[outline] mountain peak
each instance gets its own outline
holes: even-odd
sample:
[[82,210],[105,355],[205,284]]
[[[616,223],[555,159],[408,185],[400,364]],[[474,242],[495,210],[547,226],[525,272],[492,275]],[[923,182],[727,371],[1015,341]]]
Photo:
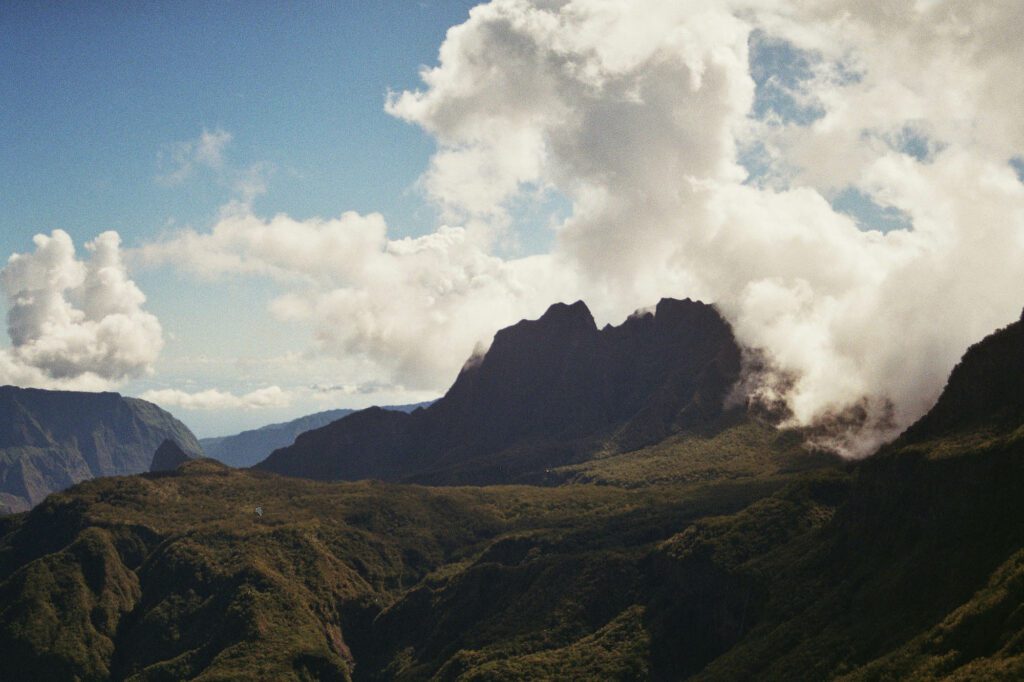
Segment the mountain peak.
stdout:
[[151,472],[167,471],[172,471],[182,464],[192,459],[181,447],[174,439],[166,438],[161,444],[154,453],[153,460],[150,469]]
[[900,437],[903,443],[926,440],[951,432],[984,426],[1001,430],[1017,428],[1024,420],[1024,383],[1020,380],[1024,373],[1024,316],[1022,319],[996,331],[970,347],[952,371],[943,392],[932,409]]
[[559,303],[552,304],[545,313],[539,318],[538,322],[550,324],[553,323],[574,323],[581,324],[596,329],[596,325],[593,317],[587,305],[580,299],[571,304]]
[[582,302],[553,304],[539,319],[521,321],[497,332],[487,354],[463,368],[449,392],[430,407],[402,418],[376,419],[370,412],[352,415],[297,440],[293,447],[276,450],[258,468],[294,475],[321,478],[378,478],[426,483],[500,483],[521,480],[540,471],[588,456],[596,448],[613,441],[616,447],[633,450],[673,433],[713,423],[723,412],[724,399],[740,372],[740,352],[728,324],[711,305],[687,300],[662,299],[655,313],[629,317],[622,325],[598,330],[588,307]]

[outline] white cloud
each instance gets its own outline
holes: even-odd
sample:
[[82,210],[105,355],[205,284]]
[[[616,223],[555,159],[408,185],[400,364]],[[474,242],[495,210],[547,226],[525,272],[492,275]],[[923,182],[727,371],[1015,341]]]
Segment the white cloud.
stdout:
[[234,137],[230,132],[218,128],[212,132],[204,128],[197,138],[168,145],[160,154],[158,160],[162,172],[156,176],[157,181],[168,186],[178,186],[196,175],[203,168],[220,184],[230,189],[239,202],[247,204],[266,191],[267,178],[274,170],[273,164],[258,162],[245,166],[230,162],[226,152]]
[[36,252],[28,254],[14,254],[0,273],[0,279],[8,307],[8,332],[12,345],[0,354],[0,381],[27,386],[96,390],[110,387],[123,380],[148,373],[163,346],[161,327],[157,318],[143,309],[145,297],[128,275],[122,261],[119,236],[114,232],[105,232],[85,246],[92,254],[86,262],[78,260],[72,240],[66,232],[55,230],[50,236],[36,235]]
[[224,150],[232,139],[231,133],[220,129],[209,131],[204,128],[196,139],[179,142],[168,146],[161,154],[160,161],[165,170],[157,178],[168,185],[180,184],[193,175],[197,168],[203,167],[217,171],[223,169],[225,164]]
[[[744,343],[764,347],[774,363],[796,379],[786,396],[797,424],[812,424],[868,398],[870,431],[842,445],[859,454],[919,416],[936,396],[950,368],[969,343],[1016,316],[1024,297],[1024,190],[1005,162],[1024,147],[1019,103],[1024,100],[1020,45],[1008,27],[1020,25],[1024,8],[1018,3],[954,2],[920,8],[861,2],[571,3],[556,5],[500,0],[474,10],[468,23],[448,33],[437,67],[424,73],[425,90],[391,96],[388,110],[438,136],[439,151],[425,177],[426,186],[449,211],[478,216],[500,212],[526,183],[556,187],[573,201],[573,214],[562,227],[554,256],[574,264],[585,296],[603,312],[666,295],[695,295],[718,302]],[[748,63],[748,41],[755,28],[809,56],[811,75],[797,85],[798,105],[819,108],[823,115],[809,125],[750,119],[755,91]],[[883,234],[859,231],[850,219],[834,211],[824,197],[853,184],[882,206],[894,206],[910,216],[914,230]],[[744,184],[736,152],[753,141],[765,142],[782,174],[776,190]],[[929,151],[918,160],[895,145],[911,129]],[[495,194],[481,193],[462,177],[499,178]],[[507,165],[512,150],[529,158]],[[464,168],[447,174],[455,158]]]
[[195,392],[190,392],[174,389],[159,389],[146,391],[138,397],[157,404],[167,409],[178,408],[189,410],[221,410],[244,409],[260,409],[286,407],[291,403],[293,395],[277,386],[270,386],[241,395],[215,389],[211,389]]
[[[246,275],[266,276],[280,282],[285,291],[272,302],[271,312],[281,320],[311,324],[320,351],[348,361],[350,372],[364,372],[369,362],[371,373],[413,389],[434,389],[449,382],[478,341],[510,321],[542,312],[556,290],[565,290],[569,279],[544,256],[507,261],[491,255],[465,229],[447,226],[420,238],[390,239],[381,215],[348,213],[332,220],[310,219],[303,222],[281,214],[267,221],[254,215],[246,205],[231,204],[210,232],[182,231],[169,240],[143,247],[137,255],[148,263],[170,262],[203,276]],[[374,375],[348,380],[369,382]]]
[[[272,308],[277,317],[313,325],[321,350],[361,362],[401,384],[444,387],[475,345],[503,325],[540,312],[548,302],[585,297],[600,321],[619,321],[632,309],[666,296],[693,296],[717,302],[744,343],[763,348],[779,370],[795,379],[784,391],[796,424],[815,424],[853,405],[868,405],[868,426],[837,444],[858,455],[918,417],[937,395],[951,367],[969,343],[1016,317],[1024,300],[1024,188],[1006,161],[1024,153],[1024,46],[1015,33],[1024,20],[1024,5],[1016,2],[873,3],[850,0],[779,0],[588,2],[557,3],[498,0],[473,10],[468,21],[448,32],[436,67],[423,72],[424,90],[391,94],[387,111],[432,133],[439,147],[421,183],[452,224],[415,239],[391,240],[381,216],[346,214],[335,220],[261,219],[246,206],[233,204],[209,232],[185,231],[143,253],[209,275],[244,274],[275,278],[283,289]],[[510,205],[539,188],[557,190],[573,204],[552,253],[513,261],[495,256],[494,240],[513,224]],[[809,120],[753,117],[757,93],[748,62],[753,31],[807,58],[808,70],[784,90],[798,105],[818,112]],[[881,233],[861,230],[827,200],[852,185],[877,204],[902,210],[913,229]],[[764,146],[770,182],[748,182],[738,154],[756,142]],[[908,135],[927,153],[908,153]]]

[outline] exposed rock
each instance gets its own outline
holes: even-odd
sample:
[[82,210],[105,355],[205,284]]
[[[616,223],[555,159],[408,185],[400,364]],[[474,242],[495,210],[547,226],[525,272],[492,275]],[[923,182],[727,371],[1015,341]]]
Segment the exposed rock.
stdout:
[[637,448],[679,431],[706,427],[722,415],[724,398],[740,373],[740,353],[729,326],[713,307],[699,302],[663,299],[653,313],[636,314],[617,327],[598,329],[585,303],[555,304],[538,320],[520,322],[498,332],[485,356],[465,366],[446,395],[428,408],[407,415],[370,409],[300,436],[292,447],[279,449],[257,467],[269,471],[324,480],[372,478],[440,484],[519,482],[551,467],[590,457],[597,447]]

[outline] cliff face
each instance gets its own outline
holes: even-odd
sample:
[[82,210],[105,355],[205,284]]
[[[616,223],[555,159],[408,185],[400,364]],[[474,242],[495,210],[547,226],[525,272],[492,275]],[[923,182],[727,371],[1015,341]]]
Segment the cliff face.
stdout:
[[406,415],[370,409],[300,436],[293,446],[276,451],[257,467],[282,474],[329,480],[371,478],[439,484],[512,482],[542,475],[547,468],[588,457],[598,447],[634,448],[658,441],[672,433],[706,425],[721,415],[724,398],[740,373],[740,353],[728,325],[712,307],[699,302],[664,299],[652,313],[634,315],[619,326],[598,329],[585,303],[555,304],[538,320],[521,322],[497,333],[487,354],[468,363],[446,395],[428,408]]
[[198,442],[186,426],[165,411],[150,403],[112,393],[92,393],[49,391],[0,386],[0,512],[14,512],[29,509],[50,494],[78,482],[95,477],[134,474],[148,471],[155,451],[165,439],[172,438],[191,456],[200,456],[202,451]]

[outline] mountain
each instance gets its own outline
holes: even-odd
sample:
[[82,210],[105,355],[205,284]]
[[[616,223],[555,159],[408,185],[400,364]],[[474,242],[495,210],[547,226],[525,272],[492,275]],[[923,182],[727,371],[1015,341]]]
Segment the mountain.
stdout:
[[110,393],[61,392],[0,386],[0,513],[26,510],[37,504],[49,494],[90,478],[148,472],[155,451],[165,439],[172,438],[195,457],[202,452],[197,440],[187,427],[168,413],[151,403]]
[[1024,311],[1020,319],[970,347],[950,375],[947,384],[936,405],[901,437],[901,443],[924,441],[956,432],[984,430],[995,432],[1010,430],[1024,422],[1024,326]]
[[[305,416],[288,422],[269,425],[230,436],[206,438],[198,440],[207,456],[233,467],[246,467],[254,465],[264,459],[275,450],[292,444],[298,435],[307,431],[319,428],[355,412],[351,409],[334,409]],[[382,409],[395,411],[408,412],[430,405],[430,402],[413,404],[383,407]]]
[[172,439],[166,439],[158,448],[154,454],[149,471],[154,472],[167,471],[171,471],[177,468],[181,465],[195,458],[184,451],[178,443]]
[[[1019,334],[1024,320],[979,342],[964,356],[933,411],[895,443],[862,462],[844,463],[804,451],[797,436],[745,415],[721,415],[629,452],[612,451],[553,469],[546,486],[432,487],[371,481],[323,482],[226,467],[211,460],[190,461],[171,472],[87,481],[50,497],[28,513],[0,518],[0,641],[5,673],[13,679],[519,680],[524,679],[779,680],[1024,679],[1024,528],[1020,492],[1024,487],[1024,420],[1014,417],[1020,346],[1005,341]],[[396,414],[371,409],[354,415],[383,431]]]
[[[893,443],[855,468],[844,502],[836,507],[828,524],[796,541],[776,544],[758,558],[729,571],[752,582],[750,602],[756,606],[746,632],[697,676],[703,679],[793,678],[865,680],[908,679],[1024,679],[1024,617],[1024,530],[1020,492],[1024,483],[1024,318],[972,345],[952,373],[935,407]],[[722,523],[740,544],[759,540],[738,520]]]
[[277,450],[256,467],[266,471],[321,480],[354,480],[366,478],[434,484],[477,484],[536,481],[554,467],[586,460],[598,451],[611,452],[636,449],[682,431],[705,428],[724,416],[723,403],[740,372],[740,352],[729,326],[712,306],[689,300],[662,299],[653,312],[635,314],[619,326],[598,329],[585,303],[555,304],[538,320],[524,321],[498,332],[486,354],[467,363],[446,395],[427,408],[406,414],[370,408],[299,436],[293,446]]

